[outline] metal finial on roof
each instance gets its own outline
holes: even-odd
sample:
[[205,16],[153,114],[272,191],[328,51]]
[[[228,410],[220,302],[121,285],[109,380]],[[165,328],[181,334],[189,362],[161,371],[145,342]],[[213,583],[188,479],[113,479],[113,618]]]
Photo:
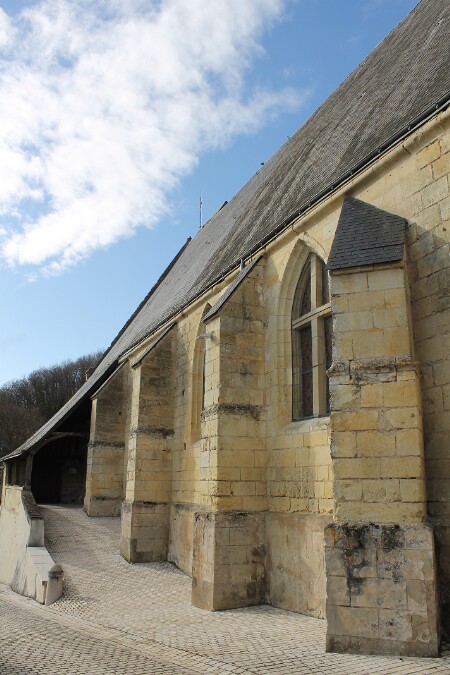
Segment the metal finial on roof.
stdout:
[[242,271],[243,270],[245,266],[244,264],[244,260],[245,259],[241,258],[240,263],[240,271]]

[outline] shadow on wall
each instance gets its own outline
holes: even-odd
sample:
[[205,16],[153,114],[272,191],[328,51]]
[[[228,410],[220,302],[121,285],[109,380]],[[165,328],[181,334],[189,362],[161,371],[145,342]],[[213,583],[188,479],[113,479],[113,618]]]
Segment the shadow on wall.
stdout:
[[435,229],[425,229],[414,223],[409,225],[407,232],[409,281],[414,322],[414,337],[416,356],[421,368],[421,379],[428,506],[430,521],[434,528],[438,569],[438,578],[442,625],[448,636],[450,636],[450,454],[448,437],[450,430],[450,363],[448,359],[448,348],[445,343],[448,336],[450,320],[450,281],[449,248],[450,229],[447,222],[439,220]]
[[31,490],[37,503],[51,503],[82,504],[84,499],[86,478],[87,445],[86,440],[78,437],[66,437],[49,443],[39,450],[34,457],[31,481]]

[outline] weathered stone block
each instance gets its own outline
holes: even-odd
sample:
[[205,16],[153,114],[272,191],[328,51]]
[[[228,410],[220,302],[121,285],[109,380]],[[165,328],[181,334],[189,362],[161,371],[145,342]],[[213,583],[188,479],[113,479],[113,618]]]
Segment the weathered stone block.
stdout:
[[351,605],[355,607],[371,607],[375,608],[380,607],[399,609],[407,609],[407,601],[406,582],[400,581],[394,586],[390,580],[375,578],[352,578],[349,582],[349,593],[351,600]]
[[441,151],[439,140],[437,140],[432,143],[428,145],[416,154],[416,163],[418,168],[421,169],[427,165],[430,164],[440,157]]
[[105,496],[90,496],[86,495],[84,502],[84,509],[88,516],[95,517],[107,517],[120,515],[121,509],[121,497],[117,497],[113,498]]
[[122,507],[120,553],[128,562],[151,562],[167,560],[167,556],[169,540],[169,504],[160,503],[134,502],[123,500]]
[[324,547],[324,526],[330,522],[330,516],[282,514],[269,513],[266,517],[266,541],[267,551],[266,568],[268,601],[275,606],[321,618],[325,618],[326,590]]
[[378,636],[378,609],[374,609],[355,607],[349,607],[327,604],[327,617],[328,627],[327,634],[354,637],[374,638]]
[[265,513],[223,512],[195,513],[194,530],[192,600],[193,604],[205,609],[216,610],[260,604],[264,601],[266,584],[264,559],[265,555]]
[[[334,523],[328,526],[326,533],[326,555],[328,596],[327,605],[327,650],[362,653],[420,654],[437,656],[439,641],[437,618],[436,573],[432,534],[431,528],[423,525],[412,526]],[[350,606],[342,606],[343,600],[347,600],[343,584],[344,580],[349,591]],[[361,576],[361,571],[370,560],[370,575]],[[365,643],[358,638],[367,638]]]

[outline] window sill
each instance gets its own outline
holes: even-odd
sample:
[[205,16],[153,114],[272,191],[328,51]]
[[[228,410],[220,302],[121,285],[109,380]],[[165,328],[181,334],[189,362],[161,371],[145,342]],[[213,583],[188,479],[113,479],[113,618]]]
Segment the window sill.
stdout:
[[330,420],[329,414],[323,416],[306,418],[299,420],[292,420],[285,428],[286,433],[290,434],[297,433],[303,433],[311,431],[326,429],[328,428]]

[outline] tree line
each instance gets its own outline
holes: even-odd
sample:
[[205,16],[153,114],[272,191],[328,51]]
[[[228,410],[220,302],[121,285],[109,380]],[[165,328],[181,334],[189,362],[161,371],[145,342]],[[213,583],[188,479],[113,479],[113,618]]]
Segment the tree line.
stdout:
[[7,454],[17,448],[36,431],[68,401],[87,379],[102,356],[102,350],[81,357],[75,360],[69,360],[51,367],[38,369],[26,377],[8,382],[0,388],[0,456]]

